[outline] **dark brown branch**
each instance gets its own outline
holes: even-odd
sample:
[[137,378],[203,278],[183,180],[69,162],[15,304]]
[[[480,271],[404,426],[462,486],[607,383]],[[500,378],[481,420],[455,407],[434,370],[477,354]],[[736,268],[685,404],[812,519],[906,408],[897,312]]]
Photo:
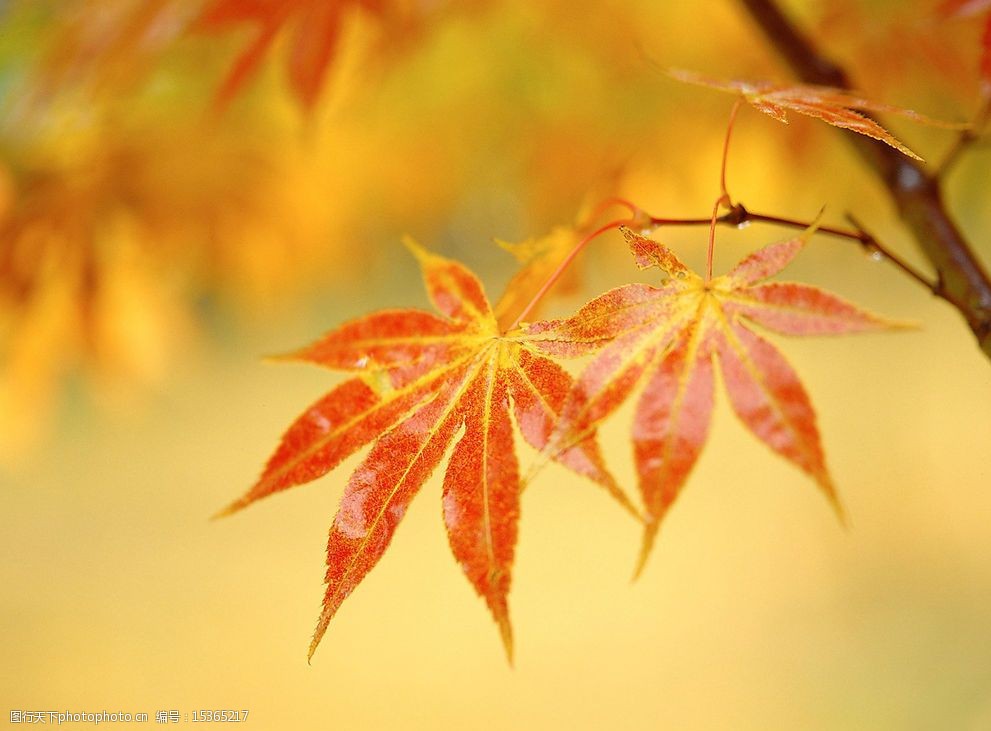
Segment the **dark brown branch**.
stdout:
[[[884,183],[901,216],[937,273],[938,281],[935,291],[957,307],[974,333],[982,350],[991,359],[991,279],[943,204],[939,180],[918,164],[883,143],[858,135],[846,135],[867,164]],[[820,54],[810,40],[798,31],[773,0],[740,0],[743,5],[771,43],[784,58],[797,76],[804,82],[850,89],[850,84],[844,70]]]

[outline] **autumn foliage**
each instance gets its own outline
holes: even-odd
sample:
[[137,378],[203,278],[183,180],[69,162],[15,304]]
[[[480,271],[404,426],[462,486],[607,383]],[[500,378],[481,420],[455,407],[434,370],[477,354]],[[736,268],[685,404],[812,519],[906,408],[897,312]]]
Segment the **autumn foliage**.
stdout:
[[[896,325],[817,288],[803,284],[767,282],[798,254],[815,229],[811,227],[799,236],[759,249],[722,277],[698,276],[662,244],[623,228],[638,267],[660,269],[668,278],[661,287],[631,283],[588,302],[574,317],[501,330],[480,282],[467,268],[408,243],[422,267],[426,287],[437,314],[413,310],[383,311],[346,324],[287,358],[357,373],[304,412],[288,430],[255,486],[221,514],[230,514],[263,497],[322,476],[358,449],[372,442],[372,449],[350,478],[329,534],[325,602],[310,648],[311,657],[337,610],[384,553],[411,500],[455,441],[444,477],[443,516],[453,556],[494,615],[510,660],[513,648],[508,606],[522,484],[513,439],[513,419],[527,444],[605,488],[626,510],[638,515],[608,472],[595,439],[597,426],[644,382],[635,418],[633,446],[645,514],[641,568],[655,539],[662,518],[676,498],[706,440],[713,402],[714,364],[718,362],[732,407],[745,426],[769,447],[810,475],[839,511],[838,497],[828,474],[812,405],[796,373],[773,345],[752,330],[751,323],[785,335],[840,334],[885,329]],[[553,358],[580,356],[597,353],[575,382]]]
[[253,26],[254,37],[235,61],[217,93],[217,103],[226,106],[258,70],[270,48],[283,30],[288,30],[291,37],[286,66],[287,75],[293,93],[304,108],[312,110],[322,89],[339,41],[345,17],[352,12],[363,11],[381,15],[386,4],[386,0],[358,0],[331,2],[316,0],[214,0],[205,7],[196,22],[203,30],[214,33],[223,33],[231,28],[244,25]]
[[752,107],[784,123],[788,123],[787,113],[791,111],[821,120],[834,126],[844,128],[880,141],[917,160],[921,159],[880,125],[862,112],[875,112],[899,115],[922,124],[960,129],[969,126],[965,124],[950,124],[932,119],[914,111],[876,102],[840,89],[806,84],[782,85],[770,82],[726,81],[711,79],[693,72],[681,70],[671,70],[669,75],[678,80],[741,95]]
[[[817,235],[831,235],[878,255],[962,312],[979,340],[991,308],[955,291],[953,275],[919,272],[851,220],[846,228],[747,210],[727,189],[730,138],[738,111],[749,107],[787,124],[792,111],[878,142],[886,154],[923,159],[871,115],[893,115],[942,131],[957,141],[928,184],[980,135],[991,114],[991,2],[947,0],[932,17],[981,19],[979,110],[971,122],[941,121],[840,86],[768,80],[725,81],[692,71],[651,72],[650,90],[673,79],[735,95],[718,170],[711,217],[657,218],[621,195],[625,173],[643,174],[645,153],[620,144],[628,130],[618,123],[589,181],[556,162],[580,156],[582,123],[552,119],[534,127],[524,171],[554,195],[535,195],[554,212],[578,209],[578,191],[602,202],[577,223],[519,243],[501,243],[520,264],[501,297],[491,301],[469,267],[407,240],[434,310],[384,309],[338,325],[313,343],[280,358],[347,374],[288,427],[253,487],[217,515],[231,515],[263,498],[321,478],[364,449],[363,457],[348,479],[328,535],[324,601],[308,652],[311,658],[340,607],[382,558],[411,502],[435,472],[443,471],[442,516],[453,558],[493,616],[510,662],[514,651],[509,602],[524,490],[553,461],[597,487],[634,520],[643,537],[634,573],[642,571],[666,517],[687,483],[708,439],[718,382],[739,422],[768,449],[806,474],[843,520],[840,491],[830,476],[812,398],[776,342],[778,336],[842,335],[907,328],[811,284],[775,280]],[[346,120],[327,100],[333,77],[344,99],[359,98],[364,69],[397,46],[414,43],[433,21],[468,8],[391,0],[121,0],[105,15],[100,33],[88,23],[98,4],[84,2],[59,27],[52,50],[40,58],[32,91],[14,111],[28,134],[14,146],[35,153],[9,164],[20,195],[0,219],[2,302],[15,316],[8,317],[14,373],[31,373],[35,359],[56,376],[75,360],[111,349],[109,333],[140,331],[152,351],[193,317],[173,299],[195,301],[256,288],[276,300],[282,280],[298,286],[312,271],[348,268],[350,236],[376,237],[382,209],[436,218],[454,211],[458,188],[484,167],[497,168],[499,137],[484,108],[477,126],[490,132],[491,156],[433,184],[422,171],[443,168],[446,138],[456,148],[460,129],[435,109],[421,110],[403,95],[409,117],[431,119],[423,134]],[[618,230],[632,257],[627,283],[591,298],[572,315],[540,320],[538,309],[568,282],[581,287],[578,261],[591,242]],[[724,275],[712,273],[717,228],[757,221],[793,229],[793,235],[750,252]],[[183,42],[210,60],[206,98],[176,97],[171,71],[144,85]],[[708,226],[706,269],[694,272],[665,240],[665,226]],[[158,137],[101,96],[106,90],[139,89],[167,121]],[[603,425],[627,402],[634,403],[628,455],[605,455],[596,438]],[[60,118],[63,95],[94,104],[74,145],[50,122]],[[289,103],[241,127],[240,120],[277,73]],[[120,271],[132,272],[152,292],[119,305],[109,281]],[[606,462],[627,457],[633,461],[638,499],[614,478]],[[315,164],[306,145],[281,156],[286,140],[313,134],[329,118]],[[566,34],[571,7],[553,5],[550,16]],[[602,46],[624,60],[628,43],[604,38]],[[694,133],[693,119],[678,118],[683,137]],[[782,165],[777,184],[789,187],[792,172]],[[39,412],[33,392],[20,409]],[[603,214],[617,207],[628,213],[608,221]],[[556,179],[530,174],[559,168]],[[529,110],[516,111],[530,131]]]

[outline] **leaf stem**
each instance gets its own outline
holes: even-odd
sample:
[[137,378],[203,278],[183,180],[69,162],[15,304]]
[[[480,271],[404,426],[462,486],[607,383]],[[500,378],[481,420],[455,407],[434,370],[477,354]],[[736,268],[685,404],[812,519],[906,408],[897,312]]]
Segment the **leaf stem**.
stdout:
[[618,228],[623,225],[635,224],[637,209],[634,213],[634,218],[615,219],[601,226],[582,238],[548,278],[520,313],[507,331],[515,330],[563,274],[574,259],[591,241],[607,231]]
[[743,97],[738,97],[735,101],[730,114],[723,146],[720,173],[720,185],[721,197],[720,201],[725,201],[729,207],[732,205],[731,200],[726,183],[726,173],[728,153],[731,136],[738,111],[743,101]]
[[709,230],[707,251],[705,281],[706,286],[711,281],[713,266],[714,242],[716,225],[719,219],[718,214],[720,206],[724,201],[724,197],[722,196],[715,201],[709,224]]
[[713,263],[715,230],[719,208],[725,204],[728,208],[733,209],[732,199],[728,192],[726,184],[726,173],[728,153],[731,136],[737,114],[743,100],[742,97],[738,97],[735,101],[730,113],[723,144],[720,168],[720,195],[715,202],[712,214],[709,220],[709,236],[707,250],[705,284],[711,282]]
[[583,227],[588,225],[597,220],[610,208],[616,206],[622,206],[628,209],[634,218],[640,213],[640,209],[632,202],[622,197],[613,196],[605,199],[600,202],[587,217],[587,223]]

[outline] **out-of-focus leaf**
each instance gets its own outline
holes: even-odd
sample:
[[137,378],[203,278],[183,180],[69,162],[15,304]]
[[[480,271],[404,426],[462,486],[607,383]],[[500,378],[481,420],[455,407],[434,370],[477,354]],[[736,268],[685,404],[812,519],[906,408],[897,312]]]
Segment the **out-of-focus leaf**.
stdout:
[[717,80],[694,72],[672,69],[667,72],[677,80],[740,95],[753,107],[784,123],[788,123],[787,112],[794,111],[884,142],[910,157],[921,160],[918,156],[877,123],[855,110],[896,114],[926,125],[957,129],[966,128],[966,124],[950,123],[932,119],[911,110],[875,102],[841,89],[806,84],[780,85],[764,81]]
[[254,37],[233,64],[217,94],[217,104],[222,107],[227,105],[257,71],[279,34],[287,30],[290,34],[286,66],[291,89],[304,109],[311,110],[318,100],[326,75],[335,55],[345,18],[356,9],[380,15],[389,0],[213,0],[204,9],[197,22],[198,26],[209,32],[225,32],[232,26],[250,25],[255,27]]
[[980,71],[985,87],[985,94],[991,94],[991,0],[945,0],[939,8],[944,15],[966,17],[972,16],[988,11],[981,37],[981,43],[982,51],[980,63]]

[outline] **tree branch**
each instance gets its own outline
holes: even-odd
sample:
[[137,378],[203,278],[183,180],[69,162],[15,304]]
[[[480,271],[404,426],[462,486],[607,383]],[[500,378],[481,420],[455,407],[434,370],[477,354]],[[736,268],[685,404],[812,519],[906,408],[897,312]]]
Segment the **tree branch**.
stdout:
[[[817,226],[816,232],[855,242],[865,251],[890,263],[928,290],[935,296],[942,298],[960,310],[964,305],[953,300],[951,294],[945,291],[939,282],[932,282],[924,275],[887,248],[864,228],[854,217],[848,214],[847,218],[856,230],[842,229],[825,225]],[[754,212],[746,208],[742,203],[737,202],[731,205],[730,210],[714,219],[715,224],[738,227],[751,222],[771,224],[796,229],[805,229],[811,227],[811,222]],[[643,221],[634,221],[650,227],[712,225],[713,218],[699,218],[683,219],[655,217],[647,215]]]
[[[937,273],[938,280],[935,291],[953,304],[961,313],[974,333],[983,352],[991,359],[991,279],[944,205],[939,180],[914,161],[882,143],[859,135],[846,135],[863,159],[885,185],[901,216]],[[770,42],[785,59],[795,74],[804,82],[847,89],[851,86],[844,70],[819,53],[811,41],[801,33],[781,11],[774,0],[739,0]]]

